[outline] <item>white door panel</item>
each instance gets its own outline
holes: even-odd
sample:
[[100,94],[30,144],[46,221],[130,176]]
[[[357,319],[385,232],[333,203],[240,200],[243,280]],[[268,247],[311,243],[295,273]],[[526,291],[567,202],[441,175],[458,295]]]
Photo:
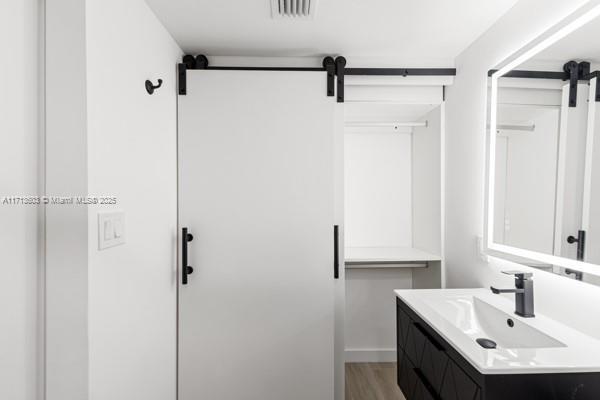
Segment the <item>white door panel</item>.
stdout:
[[187,72],[187,95],[179,97],[179,227],[188,227],[195,239],[189,243],[188,263],[194,268],[187,285],[181,285],[179,291],[179,400],[333,400],[333,375],[334,299],[333,294],[334,154],[334,97],[326,97],[326,74],[322,72],[196,70]]
[[594,264],[600,265],[600,157],[600,104],[595,100],[596,86],[600,83],[596,77],[590,81],[590,92],[588,104],[588,120],[586,141],[585,162],[585,170],[583,204],[582,230],[586,231],[585,261]]

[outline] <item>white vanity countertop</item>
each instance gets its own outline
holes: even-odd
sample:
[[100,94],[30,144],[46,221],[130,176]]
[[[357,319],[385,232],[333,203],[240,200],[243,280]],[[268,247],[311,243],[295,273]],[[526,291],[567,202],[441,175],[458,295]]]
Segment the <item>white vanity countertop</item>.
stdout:
[[[450,344],[482,374],[521,374],[544,373],[600,372],[600,340],[591,337],[554,320],[537,313],[535,318],[523,318],[514,314],[515,300],[492,294],[489,289],[427,289],[425,290],[395,290],[396,295]],[[526,329],[533,328],[538,331],[535,335],[544,341],[543,334],[549,336],[548,341],[557,341],[559,347],[537,347],[530,342],[527,346],[516,348],[507,345],[503,347],[499,343],[497,349],[485,349],[475,342],[476,331],[482,326],[490,332],[496,332],[498,336],[502,336],[502,331],[507,332],[506,318],[499,318],[500,313],[495,313],[492,321],[475,321],[477,312],[481,313],[482,308],[475,312],[473,302],[481,301],[505,314],[517,324],[522,323],[529,327],[517,326]],[[503,327],[494,326],[498,319],[502,319]],[[510,331],[506,337],[517,331]],[[498,338],[489,337],[494,341]],[[484,305],[483,310],[488,306]]]

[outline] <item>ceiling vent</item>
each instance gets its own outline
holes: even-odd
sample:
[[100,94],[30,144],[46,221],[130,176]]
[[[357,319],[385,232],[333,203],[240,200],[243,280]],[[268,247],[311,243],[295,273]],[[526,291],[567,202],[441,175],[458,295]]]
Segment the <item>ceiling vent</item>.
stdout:
[[271,0],[272,17],[275,19],[288,18],[309,19],[313,18],[316,11],[317,0]]

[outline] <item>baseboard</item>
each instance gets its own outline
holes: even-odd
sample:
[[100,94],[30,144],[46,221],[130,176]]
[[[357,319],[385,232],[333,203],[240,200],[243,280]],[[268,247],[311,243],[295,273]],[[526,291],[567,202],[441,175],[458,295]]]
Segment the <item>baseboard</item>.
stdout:
[[396,362],[396,349],[395,348],[391,349],[345,349],[345,363],[371,362]]

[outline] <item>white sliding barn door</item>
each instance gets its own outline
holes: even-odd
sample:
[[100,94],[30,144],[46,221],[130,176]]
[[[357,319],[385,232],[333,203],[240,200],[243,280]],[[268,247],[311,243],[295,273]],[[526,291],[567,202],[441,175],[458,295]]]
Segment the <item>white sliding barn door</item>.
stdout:
[[555,242],[555,255],[573,259],[577,259],[577,244],[571,244],[567,242],[568,235],[577,237],[579,230],[583,227],[584,179],[586,164],[585,158],[586,152],[586,138],[588,119],[588,107],[587,103],[590,90],[588,84],[578,84],[577,107],[571,108],[568,101],[569,91],[568,84],[563,87],[563,97],[560,121],[561,125],[559,135],[557,186]]
[[585,256],[584,261],[592,264],[600,265],[600,151],[600,104],[595,100],[596,86],[600,84],[597,78],[590,79],[590,89],[588,103],[588,114],[586,144],[583,198],[582,230],[586,232]]
[[188,245],[188,264],[194,268],[187,285],[181,285],[181,264],[179,276],[179,400],[332,400],[334,395],[334,290],[333,265],[334,185],[334,121],[335,97],[326,97],[326,72],[193,70],[187,72],[187,95],[179,96],[179,226],[188,228],[194,238]]

